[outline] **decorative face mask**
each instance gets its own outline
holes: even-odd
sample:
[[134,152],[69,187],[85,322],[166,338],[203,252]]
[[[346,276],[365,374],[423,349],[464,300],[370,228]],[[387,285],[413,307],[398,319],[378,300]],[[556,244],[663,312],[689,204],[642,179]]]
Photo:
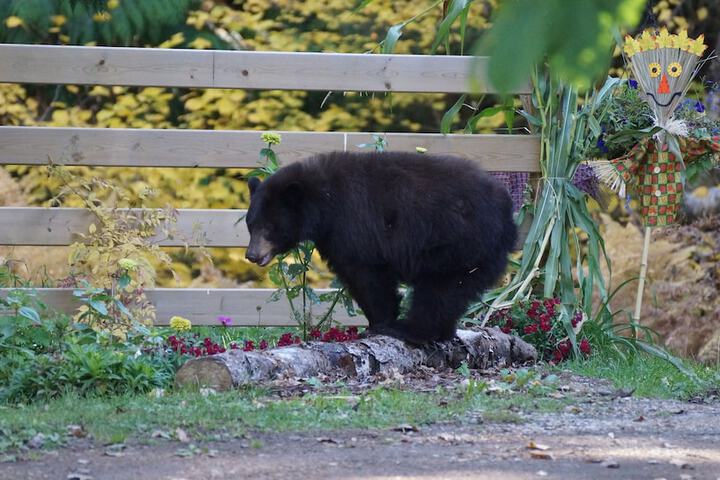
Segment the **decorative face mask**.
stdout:
[[677,35],[668,33],[667,28],[663,28],[654,34],[647,30],[635,39],[626,35],[624,51],[631,61],[631,67],[647,102],[655,113],[658,125],[664,126],[685,94],[697,70],[698,61],[707,47],[704,43],[704,34],[694,40],[687,37],[687,31],[680,31]]

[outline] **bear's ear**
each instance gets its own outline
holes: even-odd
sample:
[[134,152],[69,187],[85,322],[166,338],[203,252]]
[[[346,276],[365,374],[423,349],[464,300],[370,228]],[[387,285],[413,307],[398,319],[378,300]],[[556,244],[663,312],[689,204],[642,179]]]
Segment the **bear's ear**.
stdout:
[[248,181],[248,185],[249,189],[251,195],[253,195],[259,185],[260,185],[261,181],[258,177],[250,177]]

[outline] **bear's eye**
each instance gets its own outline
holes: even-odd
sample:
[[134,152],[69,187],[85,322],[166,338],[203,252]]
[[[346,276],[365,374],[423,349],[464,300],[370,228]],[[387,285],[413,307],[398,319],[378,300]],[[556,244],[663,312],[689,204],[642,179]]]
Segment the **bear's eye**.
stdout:
[[659,76],[661,72],[661,67],[659,63],[653,62],[648,65],[650,76],[654,78]]
[[668,66],[667,71],[668,75],[672,77],[679,77],[682,72],[682,68],[681,64],[677,62],[673,62]]

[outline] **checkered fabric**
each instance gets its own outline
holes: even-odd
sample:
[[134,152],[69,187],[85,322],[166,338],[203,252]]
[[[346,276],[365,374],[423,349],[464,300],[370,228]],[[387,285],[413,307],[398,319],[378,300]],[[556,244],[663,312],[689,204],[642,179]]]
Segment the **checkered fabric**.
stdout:
[[697,160],[707,155],[713,155],[715,162],[720,163],[720,136],[702,139],[688,138],[679,139],[683,160],[676,159],[674,154],[667,151],[666,145],[663,151],[657,151],[656,142],[645,139],[625,156],[609,161],[628,186],[628,193],[640,202],[640,214],[646,226],[667,226],[675,223],[682,200],[684,184],[683,161],[687,164]]

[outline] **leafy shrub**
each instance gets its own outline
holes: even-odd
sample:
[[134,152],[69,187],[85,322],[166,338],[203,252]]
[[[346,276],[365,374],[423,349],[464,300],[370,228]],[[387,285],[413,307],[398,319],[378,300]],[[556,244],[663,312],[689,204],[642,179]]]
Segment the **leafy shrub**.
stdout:
[[30,293],[19,291],[10,291],[0,302],[0,349],[3,353],[0,357],[0,402],[16,402],[29,400],[39,397],[54,397],[71,390],[84,394],[92,392],[107,394],[120,394],[128,392],[142,392],[167,384],[172,377],[175,367],[170,356],[156,348],[163,340],[149,330],[138,325],[127,333],[123,342],[107,332],[99,332],[86,325],[77,323],[67,316],[50,311]]

